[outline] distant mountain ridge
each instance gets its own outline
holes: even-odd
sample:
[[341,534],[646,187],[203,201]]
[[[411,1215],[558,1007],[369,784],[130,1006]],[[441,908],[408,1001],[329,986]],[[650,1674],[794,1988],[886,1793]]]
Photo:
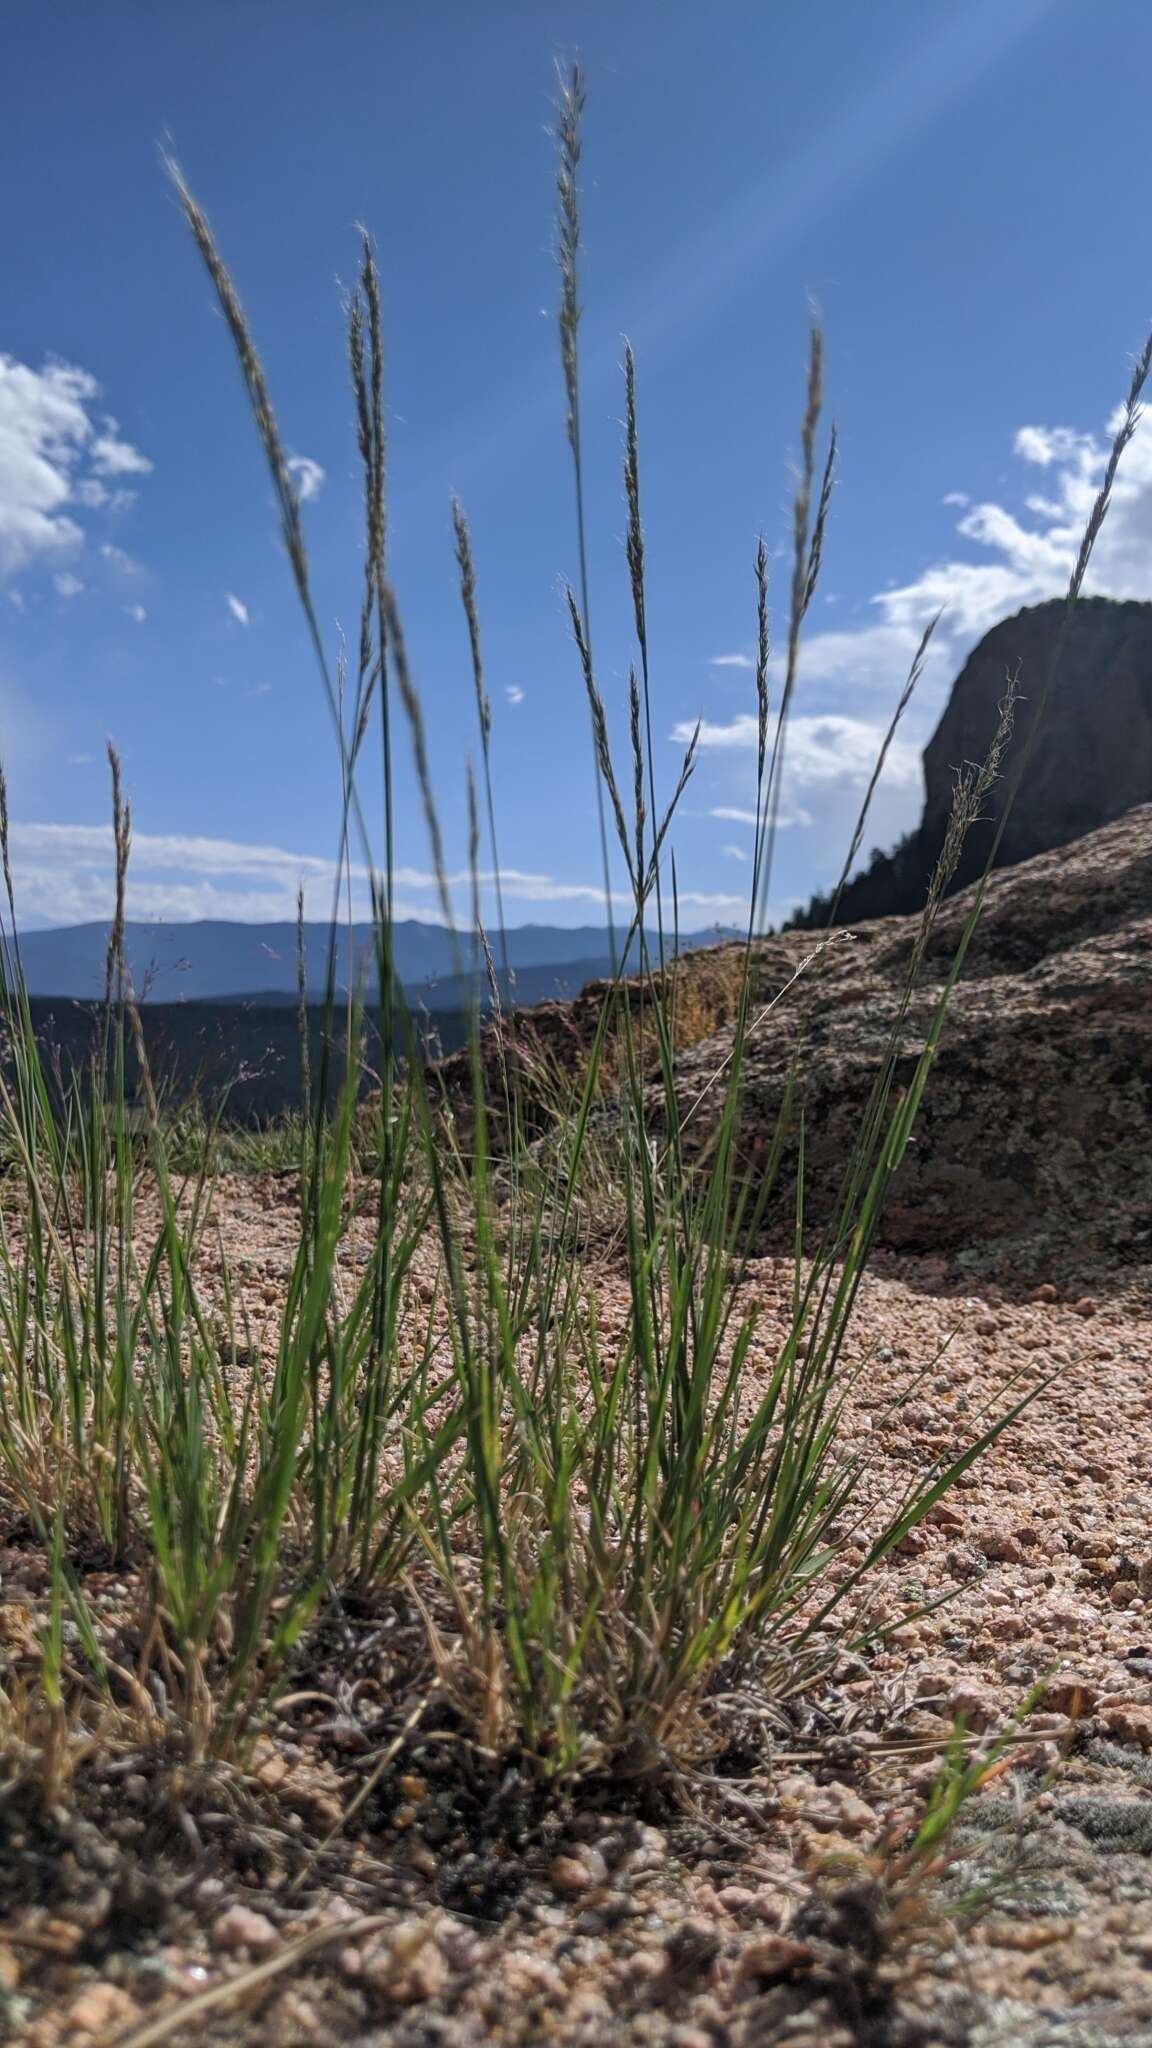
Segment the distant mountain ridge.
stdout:
[[[296,925],[288,921],[258,924],[208,919],[186,924],[128,921],[124,945],[135,988],[143,1002],[278,1002],[295,998],[298,978]],[[489,935],[501,982],[505,957],[515,979],[515,997],[520,1004],[576,994],[586,982],[611,974],[620,949],[604,926],[525,925]],[[32,996],[91,1001],[103,994],[109,927],[98,922],[21,933],[20,952],[27,989]],[[445,927],[410,918],[394,925],[395,970],[411,1001],[433,1010],[457,1009],[468,1000],[469,942],[465,934],[455,941]],[[337,984],[342,989],[364,977],[370,994],[374,972],[373,928],[368,922],[339,928],[337,939]],[[326,982],[330,926],[311,921],[303,927],[309,1000],[321,1000]],[[680,951],[695,950],[727,935],[718,929],[679,935]],[[639,964],[639,945],[633,941],[627,965],[633,969]]]

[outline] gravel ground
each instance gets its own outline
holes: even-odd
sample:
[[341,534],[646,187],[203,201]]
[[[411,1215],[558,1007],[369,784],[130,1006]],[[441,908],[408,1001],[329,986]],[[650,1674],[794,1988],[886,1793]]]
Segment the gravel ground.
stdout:
[[[470,1750],[418,1702],[428,1659],[414,1615],[398,1607],[325,1619],[307,1683],[336,1704],[282,1710],[247,1773],[192,1772],[162,1755],[92,1755],[77,1772],[65,1808],[47,1815],[9,1797],[0,1807],[0,2029],[31,2047],[144,2040],[269,2044],[637,2043],[659,2048],[871,2043],[1088,2048],[1152,2042],[1152,1384],[1152,1303],[1145,1274],[1099,1275],[1092,1295],[1062,1293],[1059,1273],[1021,1299],[946,1261],[880,1256],[860,1298],[851,1356],[866,1361],[847,1426],[875,1442],[874,1497],[974,1434],[985,1406],[1058,1369],[1059,1377],[876,1576],[873,1613],[890,1631],[870,1654],[843,1658],[818,1695],[766,1720],[756,1666],[733,1666],[724,1683],[749,1709],[714,1772],[660,1793],[601,1781],[548,1808],[529,1784]],[[920,1813],[955,1715],[977,1732],[1001,1729],[1037,1684],[1042,1695],[994,1780],[972,1800],[944,1867],[902,1880],[892,1854]],[[245,1265],[256,1341],[274,1314],[291,1242],[290,1191],[274,1180],[232,1183],[222,1197],[230,1251]],[[46,1567],[14,1527],[0,1553],[0,1658],[11,1683],[32,1668]],[[748,1280],[765,1335],[748,1362],[750,1399],[786,1316],[791,1273],[765,1258]],[[135,1583],[94,1559],[84,1581],[90,1603],[112,1633],[132,1611]],[[626,1314],[619,1279],[608,1271],[597,1282],[606,1329]],[[370,1782],[413,1700],[417,1715],[391,1769]],[[928,1365],[911,1403],[893,1418],[892,1393]],[[369,1785],[353,1824],[339,1832],[349,1801]]]

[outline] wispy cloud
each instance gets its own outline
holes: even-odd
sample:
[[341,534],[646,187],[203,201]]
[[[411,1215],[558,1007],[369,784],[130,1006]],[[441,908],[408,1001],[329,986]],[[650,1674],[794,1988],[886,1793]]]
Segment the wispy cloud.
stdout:
[[510,705],[518,705],[524,701],[526,692],[519,685],[508,684],[505,691],[506,699]]
[[299,455],[288,458],[287,467],[294,479],[301,502],[307,502],[317,497],[326,479],[326,472],[318,462],[306,456]]
[[[136,832],[133,839],[127,898],[130,914],[142,917],[292,920],[298,888],[303,885],[310,914],[327,915],[339,874],[332,859],[276,846],[188,835]],[[114,849],[110,826],[14,822],[10,831],[19,914],[56,924],[106,916],[111,905]],[[510,868],[501,873],[505,899],[533,905],[584,906],[597,922],[603,907],[603,887],[597,882],[560,881],[547,873]],[[396,869],[397,914],[438,920],[437,882],[432,871],[403,864]],[[745,899],[725,891],[688,891],[680,893],[680,906],[705,922],[720,921],[744,910]],[[463,868],[448,875],[449,886],[462,921],[467,920],[471,875]],[[367,917],[370,907],[369,873],[363,866],[352,866],[355,913]],[[632,897],[618,891],[613,908],[628,907]],[[480,884],[489,888],[495,877],[484,872]]]
[[71,572],[66,571],[55,575],[53,580],[55,589],[60,597],[67,600],[74,598],[82,593],[85,587],[84,583]]
[[0,354],[0,576],[7,576],[81,549],[86,534],[72,512],[100,508],[111,500],[101,477],[152,469],[149,460],[122,438],[112,421],[97,426],[90,411],[99,394],[98,382],[80,367],[49,359],[39,371],[7,354]]
[[708,665],[717,668],[731,668],[741,670],[754,670],[756,664],[754,659],[749,654],[737,652],[710,657]]
[[122,607],[126,615],[138,624],[143,624],[147,619],[148,615],[146,610],[141,604],[133,604]]
[[99,548],[100,556],[111,568],[126,576],[137,576],[140,572],[140,566],[133,556],[121,547],[113,543],[105,542]]
[[226,603],[233,617],[243,626],[247,627],[250,622],[250,615],[248,607],[234,594],[228,593],[226,597]]
[[105,477],[150,473],[153,467],[152,462],[120,435],[118,424],[113,418],[105,417],[102,431],[93,440],[90,453],[92,467],[98,476]]
[[744,848],[734,844],[725,844],[722,849],[724,855],[739,862],[747,862],[748,854]]
[[[779,807],[776,823],[779,828],[791,826],[810,827],[816,822],[811,812],[794,802]],[[758,820],[754,810],[738,806],[722,805],[711,808],[709,815],[717,820],[732,822],[754,827]]]

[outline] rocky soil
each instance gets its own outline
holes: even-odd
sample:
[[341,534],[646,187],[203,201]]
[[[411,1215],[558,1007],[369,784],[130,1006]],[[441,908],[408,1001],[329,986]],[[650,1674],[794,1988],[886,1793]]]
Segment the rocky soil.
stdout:
[[[1026,1387],[1037,1399],[871,1581],[869,1646],[842,1651],[814,1691],[793,1697],[764,1653],[732,1660],[707,1706],[722,1737],[706,1767],[687,1764],[656,1784],[597,1779],[546,1798],[514,1757],[490,1758],[463,1727],[412,1599],[334,1604],[244,1765],[188,1767],[174,1750],[93,1741],[50,1812],[16,1787],[20,1730],[8,1727],[0,1792],[0,2027],[32,2048],[170,2042],[477,2048],[483,2043],[636,2044],[636,2048],[852,2048],[1122,2048],[1152,2043],[1152,1323],[1149,1150],[1152,808],[998,878],[957,1001],[921,1128],[853,1324],[847,1442],[874,1449],[860,1525],[842,1529],[844,1573],[862,1556],[869,1515],[916,1471],[958,1451]],[[756,1036],[743,1122],[750,1147],[772,1113],[792,1050],[802,1047],[814,1204],[827,1192],[893,1013],[913,933],[892,919],[834,942]],[[294,1241],[292,1183],[268,1177],[222,1183],[216,1206],[260,1358],[268,1358]],[[13,1521],[0,1536],[0,1675],[14,1700],[37,1671],[48,1568],[28,1529]],[[978,1742],[1011,1737],[943,1852],[917,1868],[906,1857],[958,1715]],[[793,1272],[769,1239],[743,1286],[758,1319],[745,1396],[757,1400],[788,1320]],[[138,1627],[142,1581],[96,1555],[80,1559],[87,1602],[117,1655]],[[904,1056],[910,1060],[964,908],[957,900],[936,935]],[[757,999],[768,1002],[812,944],[798,933],[761,949]],[[594,1275],[606,1348],[628,1315],[625,1282],[609,1257]],[[726,1045],[702,1029],[680,1070],[684,1105],[694,1104]],[[431,1292],[432,1247],[417,1262],[412,1314]],[[368,1253],[354,1231],[341,1254],[350,1278]],[[452,1616],[438,1613],[441,1658],[452,1656]],[[723,960],[712,961],[713,990],[731,989]]]
[[[516,1771],[473,1756],[436,1687],[420,1628],[402,1605],[335,1612],[295,1689],[318,1696],[282,1708],[245,1771],[192,1773],[155,1753],[92,1754],[55,1815],[5,1800],[0,1888],[0,1992],[10,2034],[32,2047],[151,2041],[275,2044],[636,2043],[661,2048],[747,2048],[770,2041],[1100,2048],[1152,2041],[1152,1317],[1122,1285],[1092,1298],[1068,1290],[1058,1266],[1032,1299],[988,1282],[975,1291],[952,1258],[882,1254],[861,1301],[852,1355],[868,1359],[847,1426],[875,1443],[874,1498],[977,1431],[989,1406],[1059,1373],[1011,1432],[877,1576],[871,1617],[890,1631],[870,1653],[847,1656],[813,1697],[786,1702],[754,1660],[724,1675],[730,1743],[708,1771],[659,1791],[601,1781],[548,1803]],[[898,1853],[921,1814],[955,1715],[983,1736],[1005,1728],[1036,1686],[1035,1706],[938,1867],[901,1877]],[[268,1336],[291,1245],[291,1204],[282,1182],[237,1182],[223,1191],[222,1219],[252,1288],[255,1340]],[[0,1556],[0,1639],[9,1685],[31,1666],[47,1580],[43,1558],[14,1532]],[[754,1400],[788,1311],[791,1271],[766,1256],[746,1283],[762,1322],[747,1389]],[[112,1642],[131,1623],[137,1584],[92,1561],[84,1587]],[[599,1276],[606,1333],[627,1313],[618,1279]],[[406,1725],[396,1756],[346,1827],[342,1819]],[[926,1365],[928,1377],[898,1417],[891,1397]]]

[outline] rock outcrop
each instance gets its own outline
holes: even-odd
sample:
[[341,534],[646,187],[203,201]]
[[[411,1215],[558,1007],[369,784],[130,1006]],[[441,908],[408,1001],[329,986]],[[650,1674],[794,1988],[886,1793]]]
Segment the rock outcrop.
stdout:
[[[895,1251],[946,1254],[951,1268],[1026,1283],[1152,1271],[1152,806],[1146,804],[1097,832],[992,876],[980,924],[956,989],[912,1144],[894,1179],[879,1241]],[[746,1053],[739,1142],[752,1166],[768,1154],[792,1061],[798,1065],[794,1112],[778,1195],[765,1221],[766,1239],[787,1245],[793,1228],[793,1176],[800,1111],[805,1124],[806,1212],[815,1224],[828,1219],[900,1006],[920,926],[919,916],[879,919],[821,941],[799,931],[758,942],[753,959],[753,1002],[759,1010],[794,982],[753,1035]],[[678,963],[676,1087],[689,1151],[702,1151],[724,1088],[705,1089],[730,1052],[742,963],[741,947],[727,944]],[[550,1121],[558,1077],[583,1075],[604,991],[592,989],[571,1005],[548,1005],[517,1020],[514,1056],[538,1129]],[[971,906],[970,890],[946,901],[939,914],[897,1039],[896,1086],[910,1081]],[[438,1069],[444,1094],[465,1117],[472,1082],[465,1055],[456,1055]],[[491,1034],[486,1043],[490,1100],[498,1100],[499,1063]],[[627,984],[634,1017],[644,999],[639,981]]]
[[[1152,1266],[1152,805],[1145,805],[1087,836],[993,876],[963,975],[957,986],[912,1143],[895,1177],[881,1230],[881,1243],[907,1251],[942,1252],[1004,1277],[1061,1280],[1065,1273]],[[920,919],[880,919],[834,935],[772,1016],[747,1053],[741,1134],[749,1158],[763,1153],[771,1139],[790,1061],[798,1053],[797,1111],[804,1109],[808,1214],[823,1220],[830,1210],[900,1004]],[[900,1036],[896,1085],[910,1081],[971,905],[970,890],[943,905]],[[758,992],[766,1001],[815,944],[811,934],[792,933],[764,942],[757,955]],[[726,1039],[721,1033],[682,1054],[677,1077],[682,1100],[690,1103],[725,1054]]]
[[[1072,841],[1152,799],[1152,604],[1089,598],[1074,606],[1052,686],[1019,789],[1012,802],[996,857],[997,867],[1009,866]],[[841,900],[837,923],[919,910],[947,830],[956,772],[965,763],[983,759],[992,739],[1008,677],[1017,676],[1020,695],[1015,728],[1000,781],[987,800],[984,821],[970,832],[954,887],[962,887],[981,873],[1013,781],[1013,767],[1028,739],[1065,612],[1063,599],[1024,609],[995,626],[972,651],[953,687],[947,706],[924,752],[925,802],[920,826],[892,854],[874,854],[871,866],[849,884]],[[823,926],[828,906],[818,898],[797,923],[809,928]]]

